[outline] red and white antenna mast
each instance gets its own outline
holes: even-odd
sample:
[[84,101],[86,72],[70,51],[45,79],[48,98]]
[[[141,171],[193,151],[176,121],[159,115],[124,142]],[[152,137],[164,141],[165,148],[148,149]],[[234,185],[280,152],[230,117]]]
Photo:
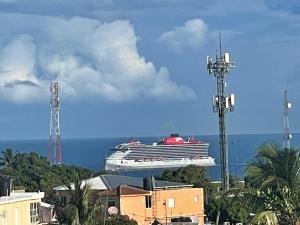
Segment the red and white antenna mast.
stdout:
[[62,162],[62,149],[61,142],[60,121],[60,104],[58,90],[58,82],[52,82],[50,88],[51,97],[50,104],[50,128],[49,149],[49,159],[52,165],[60,165]]

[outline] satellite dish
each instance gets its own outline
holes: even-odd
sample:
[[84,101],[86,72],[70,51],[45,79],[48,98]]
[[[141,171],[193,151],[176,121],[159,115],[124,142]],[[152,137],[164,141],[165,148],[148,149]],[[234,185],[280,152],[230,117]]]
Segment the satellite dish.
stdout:
[[108,214],[110,215],[114,215],[118,214],[118,208],[114,206],[112,206],[108,208]]

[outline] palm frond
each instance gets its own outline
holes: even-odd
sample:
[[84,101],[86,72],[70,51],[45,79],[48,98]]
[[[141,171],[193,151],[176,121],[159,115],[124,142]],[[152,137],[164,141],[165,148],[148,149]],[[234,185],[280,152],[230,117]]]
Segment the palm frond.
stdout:
[[279,225],[278,219],[276,213],[272,211],[265,211],[256,214],[251,221],[251,224],[255,224],[274,225]]

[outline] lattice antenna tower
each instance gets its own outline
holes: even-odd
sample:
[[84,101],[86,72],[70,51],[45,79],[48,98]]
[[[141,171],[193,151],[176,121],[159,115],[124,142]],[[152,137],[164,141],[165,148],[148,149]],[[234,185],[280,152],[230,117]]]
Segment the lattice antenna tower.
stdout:
[[292,136],[290,133],[289,124],[288,112],[292,105],[291,104],[288,100],[287,90],[285,90],[284,93],[284,122],[283,139],[283,148],[287,148],[290,149],[291,142]]
[[213,112],[218,113],[219,121],[219,143],[220,149],[221,169],[221,173],[222,187],[225,191],[229,189],[229,172],[228,151],[228,147],[226,131],[226,112],[234,110],[234,105],[235,99],[234,94],[228,95],[230,96],[225,96],[225,90],[226,85],[225,81],[225,77],[230,71],[230,69],[234,67],[234,63],[230,59],[229,53],[222,53],[222,48],[221,35],[219,32],[219,55],[217,51],[215,60],[208,56],[207,57],[207,68],[209,75],[213,74],[217,81],[217,94],[212,97]]
[[60,104],[59,95],[58,82],[52,82],[50,88],[51,97],[50,102],[50,128],[49,149],[49,159],[52,165],[60,165],[62,162],[62,148],[61,141],[60,120]]

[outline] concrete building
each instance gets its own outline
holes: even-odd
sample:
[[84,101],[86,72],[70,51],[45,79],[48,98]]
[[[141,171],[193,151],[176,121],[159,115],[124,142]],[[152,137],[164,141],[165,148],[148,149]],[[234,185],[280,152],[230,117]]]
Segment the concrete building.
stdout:
[[40,219],[38,209],[41,203],[41,199],[45,196],[43,192],[11,192],[8,196],[4,196],[0,197],[0,225],[27,225],[40,224]]
[[[131,218],[137,221],[139,225],[150,225],[155,219],[163,224],[170,223],[179,217],[184,218],[188,218],[195,224],[204,225],[204,213],[203,188],[194,188],[192,185],[174,182],[155,180],[151,178],[140,178],[116,175],[103,175],[101,176],[86,180],[82,183],[89,183],[94,191],[99,194],[104,204],[107,205],[108,213],[119,213],[123,215],[127,215]],[[54,189],[61,200],[67,204],[70,197],[70,192],[65,186],[55,187]]]

